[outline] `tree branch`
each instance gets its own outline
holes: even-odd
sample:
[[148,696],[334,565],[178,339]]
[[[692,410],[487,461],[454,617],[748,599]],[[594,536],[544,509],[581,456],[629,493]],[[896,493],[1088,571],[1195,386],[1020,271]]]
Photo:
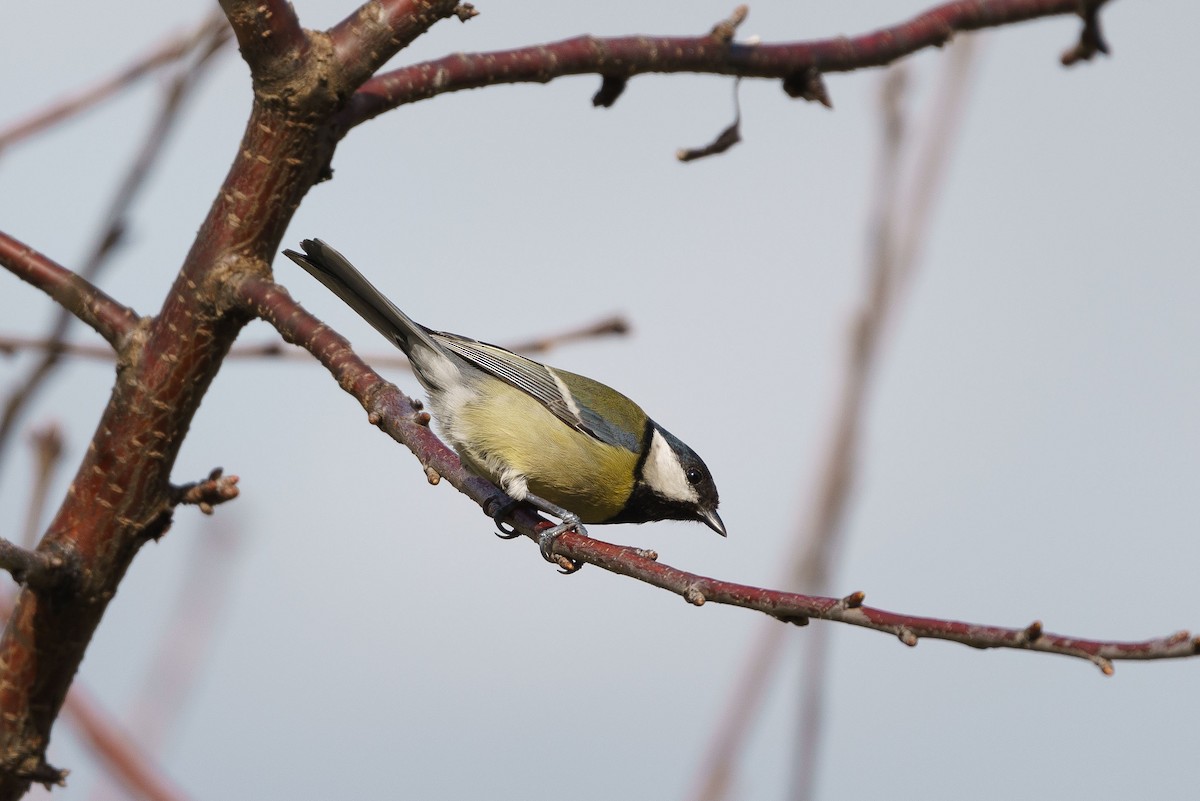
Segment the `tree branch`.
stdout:
[[0,568],[10,573],[16,582],[37,588],[48,588],[55,584],[65,563],[61,555],[27,549],[15,544],[4,538],[0,538]]
[[[510,350],[524,354],[545,353],[570,342],[612,335],[619,336],[629,333],[630,327],[626,319],[618,314],[578,327],[505,346]],[[18,351],[53,352],[63,356],[93,359],[111,362],[115,357],[114,351],[108,347],[85,343],[57,341],[49,339],[0,334],[0,354],[10,354]],[[312,356],[299,350],[287,348],[278,341],[234,346],[226,355],[226,359],[262,359],[284,361],[309,362]],[[376,367],[408,370],[412,366],[400,352],[394,350],[386,353],[369,354],[363,357],[364,361]]]
[[119,303],[77,274],[63,267],[32,248],[0,231],[0,263],[19,278],[45,292],[63,308],[95,330],[115,349],[119,347],[121,340],[131,332],[137,324],[139,318],[135,312]]
[[292,4],[286,0],[221,0],[220,4],[234,33],[243,59],[247,62],[256,86],[264,74],[275,72],[284,64],[300,58],[307,52],[308,42]]
[[88,88],[61,100],[21,121],[15,123],[0,131],[0,151],[18,142],[90,108],[132,84],[148,73],[182,58],[195,47],[209,37],[214,36],[217,29],[226,29],[226,23],[219,14],[212,14],[192,30],[173,37],[140,57],[116,74]]
[[239,477],[235,475],[225,476],[221,467],[212,470],[205,480],[198,482],[193,482],[174,488],[172,500],[174,504],[190,504],[197,505],[202,513],[210,516],[213,512],[213,506],[232,500],[239,495],[238,485]]
[[[786,622],[804,625],[812,618],[840,622],[892,634],[911,647],[922,638],[943,639],[975,647],[1024,649],[1087,659],[1111,675],[1113,660],[1181,658],[1200,654],[1200,640],[1183,631],[1167,637],[1137,642],[1114,642],[1084,639],[1044,633],[1040,622],[1018,629],[907,615],[863,606],[862,592],[839,599],[753,587],[690,573],[660,563],[653,552],[608,543],[568,532],[555,539],[554,552],[576,566],[588,563],[675,593],[697,606],[709,601],[756,610]],[[285,340],[309,350],[368,412],[370,421],[413,452],[432,479],[445,477],[455,488],[475,501],[489,517],[509,499],[500,489],[464,468],[455,453],[428,429],[429,415],[395,386],[385,381],[355,354],[346,340],[305,310],[282,287],[269,280],[248,276],[239,283],[236,292],[243,303],[278,330]],[[544,522],[530,507],[518,507],[510,519],[516,530],[535,541]]]
[[[428,428],[429,414],[420,411],[421,403],[410,398],[384,379],[354,353],[348,341],[309,313],[287,293],[286,289],[270,280],[248,276],[237,285],[236,294],[247,309],[276,328],[285,341],[302,347],[314,355],[329,371],[344,390],[358,399],[368,413],[370,422],[410,449],[420,462],[431,482],[443,477],[487,511],[497,510],[510,499],[503,491],[465,469],[453,452]],[[531,530],[537,519],[534,514],[525,519]]]
[[357,84],[372,74],[392,57],[439,21],[454,15],[459,7],[458,0],[371,0],[360,7],[351,15],[328,31],[337,60],[344,72]]
[[[639,74],[688,72],[780,79],[789,95],[817,99],[810,88],[821,73],[850,71],[885,65],[920,50],[945,44],[954,34],[1063,14],[1080,14],[1091,20],[1106,0],[954,0],[920,14],[905,22],[860,36],[775,44],[740,44],[722,37],[725,29],[719,25],[708,34],[696,37],[661,37],[637,36],[610,38],[582,36],[558,42],[491,53],[457,54],[379,75],[361,86],[341,115],[345,130],[386,111],[440,94],[491,85],[534,82],[543,83],[568,75],[601,74],[610,82]],[[1085,26],[1085,39],[1089,30],[1099,31],[1097,21]]]
[[1165,637],[1136,642],[1090,640],[1046,633],[1039,620],[1021,629],[907,615],[861,605],[865,596],[861,591],[839,599],[759,588],[692,574],[661,564],[637,549],[609,544],[569,532],[556,540],[556,550],[575,562],[586,562],[673,592],[696,606],[711,601],[760,611],[783,621],[805,626],[809,617],[845,623],[895,635],[906,645],[915,646],[921,638],[948,640],[976,648],[1006,648],[1036,651],[1086,659],[1097,665],[1106,676],[1113,673],[1112,661],[1183,658],[1200,654],[1200,639],[1183,630]]
[[[137,746],[107,711],[103,709],[88,688],[77,677],[67,694],[63,707],[67,719],[74,724],[82,741],[126,794],[153,801],[184,801],[187,797],[168,780],[154,760]],[[30,778],[48,785],[65,785],[66,772],[44,763],[35,770]],[[6,594],[0,593],[0,615],[7,617],[12,611],[12,599]]]
[[[160,108],[146,135],[143,146],[124,176],[106,213],[96,240],[87,259],[83,261],[78,277],[80,281],[92,281],[108,261],[123,238],[128,227],[128,212],[164,149],[168,135],[180,116],[183,105],[203,71],[228,40],[228,26],[215,24],[202,27],[194,44],[197,52],[194,62],[181,66],[167,86]],[[51,350],[29,370],[25,379],[9,397],[0,416],[0,458],[4,452],[22,410],[57,366],[58,354]],[[61,309],[51,326],[49,339],[61,342],[70,326],[70,314]]]

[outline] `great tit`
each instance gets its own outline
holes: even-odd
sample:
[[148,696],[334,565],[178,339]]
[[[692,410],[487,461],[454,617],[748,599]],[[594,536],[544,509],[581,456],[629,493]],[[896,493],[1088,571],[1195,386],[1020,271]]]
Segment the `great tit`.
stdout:
[[[640,407],[624,395],[592,379],[544,365],[501,348],[458,335],[434,331],[414,322],[374,287],[343,255],[320,240],[303,240],[303,254],[287,249],[283,253],[321,282],[405,353],[428,395],[429,407],[443,434],[467,468],[499,485],[516,502],[524,501],[561,520],[560,524],[541,533],[541,554],[551,562],[554,537],[571,528],[586,536],[582,523],[637,523],[667,519],[702,521],[724,537],[727,531],[717,513],[718,493],[708,468],[693,450],[647,416]],[[506,533],[501,524],[511,505],[495,515],[497,526]]]

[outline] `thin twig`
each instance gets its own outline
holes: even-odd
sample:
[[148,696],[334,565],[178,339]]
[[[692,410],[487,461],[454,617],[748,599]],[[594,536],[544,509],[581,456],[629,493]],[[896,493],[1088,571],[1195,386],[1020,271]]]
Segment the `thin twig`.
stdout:
[[375,0],[365,4],[328,31],[340,68],[365,80],[391,58],[439,21],[454,16],[464,21],[474,15],[460,8],[458,0]]
[[[98,332],[112,346],[106,349],[109,358],[139,321],[136,313],[110,297],[83,277],[62,266],[18,240],[0,231],[0,264],[18,277],[49,295],[61,308],[61,314],[69,318],[72,314]],[[45,343],[41,349],[51,354],[58,346],[56,338],[51,335],[37,340]]]
[[[814,512],[801,531],[802,554],[794,558],[793,585],[824,594],[831,584],[835,558],[845,537],[844,523],[855,481],[866,402],[882,344],[885,324],[896,311],[895,299],[899,282],[896,241],[903,151],[908,133],[903,101],[908,72],[902,67],[891,70],[885,81],[881,99],[883,139],[874,208],[869,223],[868,281],[866,294],[852,327],[840,400],[835,415],[834,436],[821,477]],[[798,699],[796,759],[792,760],[790,799],[807,801],[815,788],[825,712],[824,699],[829,657],[829,631],[823,628],[802,644],[804,654],[802,669],[798,675],[802,688]]]
[[[697,606],[709,601],[756,610],[784,621],[801,623],[813,618],[845,623],[892,634],[906,644],[915,645],[920,638],[945,639],[978,648],[1013,648],[1065,655],[1092,661],[1109,675],[1112,660],[1183,658],[1198,654],[1200,641],[1185,632],[1143,642],[1113,642],[1047,634],[1039,628],[1035,637],[1029,627],[1017,629],[906,615],[864,606],[861,592],[840,599],[746,586],[679,570],[656,561],[656,556],[641,549],[615,545],[567,531],[555,540],[554,552],[576,564],[588,563],[675,593]],[[347,341],[292,300],[283,287],[252,274],[242,279],[235,290],[245,307],[274,326],[285,340],[302,346],[322,362],[344,390],[357,398],[368,413],[368,421],[414,452],[423,468],[430,468],[478,505],[490,516],[510,499],[497,487],[463,467],[457,456],[428,427],[429,418],[413,401],[372,370],[354,352]],[[519,507],[509,519],[518,532],[536,541],[544,521],[530,507]]]
[[[161,107],[148,132],[142,148],[124,177],[110,205],[89,256],[78,271],[76,283],[90,287],[96,276],[121,241],[128,226],[128,212],[163,150],[169,133],[179,118],[182,106],[213,57],[229,39],[229,27],[210,22],[200,30],[205,34],[192,42],[196,55],[192,62],[181,68],[167,87]],[[7,398],[0,421],[0,464],[20,413],[50,375],[58,362],[59,354],[51,347],[16,385],[16,389]],[[53,342],[62,341],[69,329],[73,314],[79,315],[79,310],[64,305],[56,317],[46,338]],[[77,287],[72,287],[73,291],[83,291]]]
[[[899,103],[905,72],[900,67],[889,72],[883,95],[885,114],[885,137],[869,240],[871,244],[866,291],[853,323],[844,366],[844,377],[830,430],[834,433],[817,474],[818,482],[810,512],[801,525],[796,541],[798,548],[787,561],[790,566],[786,584],[816,592],[827,592],[831,565],[852,486],[861,415],[883,320],[888,310],[892,280],[892,226],[900,168],[900,150],[904,132]],[[782,654],[781,641],[787,635],[777,627],[764,624],[717,727],[693,797],[710,801],[727,797],[736,762],[745,744],[753,720],[742,711],[747,708],[758,709]],[[823,678],[808,678],[801,696],[802,717],[799,752],[793,761],[793,788],[808,785],[822,706],[811,702],[812,688],[822,686]],[[829,629],[823,628],[806,637],[805,675],[823,670]]]
[[[510,350],[524,354],[545,353],[568,343],[607,336],[623,336],[631,330],[627,319],[618,314],[576,328],[505,346]],[[110,347],[74,342],[57,342],[42,338],[0,335],[0,354],[10,354],[26,350],[40,352],[55,350],[60,356],[91,359],[109,362],[114,360],[115,354]],[[312,357],[304,350],[286,347],[283,343],[275,342],[234,346],[227,355],[226,359],[265,359],[269,361],[292,361],[309,363]],[[396,369],[411,369],[407,358],[397,351],[363,356],[363,360],[377,368]]]
[[225,476],[221,467],[212,470],[205,480],[174,487],[172,500],[174,504],[185,504],[196,505],[205,515],[212,515],[214,506],[235,499],[239,494],[238,483],[240,478],[235,475]]
[[46,552],[24,548],[4,538],[0,538],[0,569],[9,572],[17,583],[39,588],[53,585],[65,563],[60,556]]
[[[695,72],[781,80],[790,96],[807,97],[820,74],[883,66],[922,49],[942,46],[959,33],[1044,17],[1079,14],[1081,0],[954,0],[928,10],[904,22],[863,35],[802,42],[770,44],[726,43],[709,34],[695,37],[636,36],[608,38],[584,36],[542,45],[493,52],[457,54],[383,73],[362,84],[342,113],[341,127],[343,132],[383,112],[441,94],[497,84],[543,83],[569,75],[597,74],[613,80],[648,73]],[[823,88],[809,99],[829,99]],[[1104,1],[1089,0],[1089,6],[1098,10]]]
[[198,43],[213,35],[213,30],[226,24],[220,14],[211,14],[191,30],[174,36],[141,56],[115,74],[86,89],[59,100],[23,120],[11,124],[0,131],[0,151],[90,108],[124,89],[131,87],[138,79],[182,58],[194,49]]

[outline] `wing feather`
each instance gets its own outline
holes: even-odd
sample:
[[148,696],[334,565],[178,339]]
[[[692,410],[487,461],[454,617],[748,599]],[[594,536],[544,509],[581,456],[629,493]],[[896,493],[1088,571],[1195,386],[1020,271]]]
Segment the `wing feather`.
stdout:
[[[452,334],[431,331],[432,338],[449,351],[482,370],[528,394],[567,425],[604,443],[638,452],[642,431],[629,431],[615,425],[573,395],[553,369],[500,347]],[[623,396],[612,391],[623,405],[636,406]]]

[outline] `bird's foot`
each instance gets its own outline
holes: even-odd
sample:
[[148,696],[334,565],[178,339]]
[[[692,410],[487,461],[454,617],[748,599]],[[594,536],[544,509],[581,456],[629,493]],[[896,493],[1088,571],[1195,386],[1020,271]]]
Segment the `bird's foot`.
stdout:
[[539,525],[539,547],[543,558],[559,567],[561,573],[568,575],[576,572],[582,568],[583,562],[577,563],[560,554],[555,554],[553,550],[555,541],[561,534],[569,530],[573,530],[581,536],[588,536],[585,528],[574,515],[570,515],[574,520],[564,519],[561,524],[555,525],[548,522]]
[[500,507],[498,511],[492,516],[497,530],[497,536],[502,539],[509,540],[520,536],[520,533],[511,526],[506,526],[505,521],[520,502],[518,500],[510,500]]
[[563,516],[561,523],[542,530],[539,534],[539,548],[544,559],[551,562],[555,562],[553,550],[554,542],[562,533],[571,530],[584,537],[588,536],[585,528],[574,513],[568,513]]

